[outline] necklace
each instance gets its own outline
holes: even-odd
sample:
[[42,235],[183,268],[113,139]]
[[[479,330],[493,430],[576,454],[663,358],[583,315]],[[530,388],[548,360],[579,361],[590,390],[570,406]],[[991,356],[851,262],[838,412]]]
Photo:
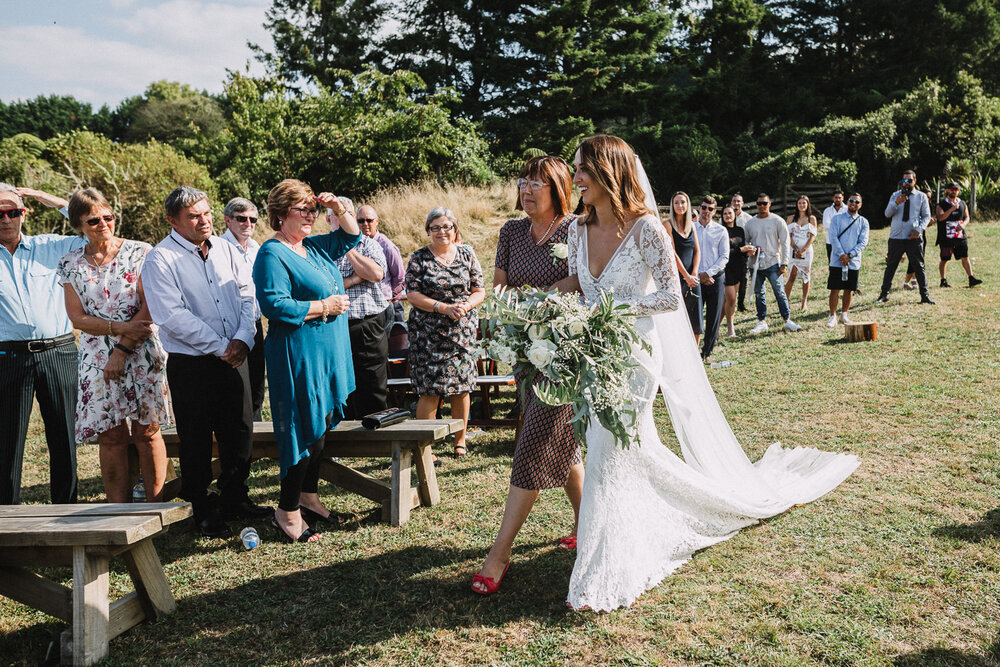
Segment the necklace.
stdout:
[[[557,213],[546,230],[541,236],[539,240],[535,244],[536,246],[540,246],[546,241],[556,222],[561,216]],[[529,227],[529,237],[530,235],[530,225]]]
[[[429,243],[428,249],[437,262],[446,267],[451,265],[455,260],[455,255],[453,255],[450,262],[446,262],[445,260],[447,256],[447,249],[444,254],[438,255],[433,249]],[[450,243],[449,248],[450,249],[454,247],[457,255],[457,247]]]
[[109,258],[113,259],[123,242],[122,240],[118,240],[118,243],[105,252],[100,262],[97,261],[95,254],[89,243],[87,247],[84,251],[84,255],[91,257],[94,261],[94,266],[101,267],[110,261]]

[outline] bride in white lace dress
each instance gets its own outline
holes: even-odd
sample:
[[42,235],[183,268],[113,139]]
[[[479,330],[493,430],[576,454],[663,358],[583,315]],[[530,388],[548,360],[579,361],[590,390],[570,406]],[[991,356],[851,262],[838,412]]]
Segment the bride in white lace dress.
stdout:
[[[572,226],[568,238],[570,268],[586,301],[598,300],[601,290],[613,292],[616,301],[628,304],[638,316],[635,326],[653,350],[648,353],[637,347],[632,353],[639,365],[631,380],[638,407],[638,437],[627,450],[617,447],[611,434],[594,422],[587,429],[586,475],[580,512],[577,556],[570,582],[567,602],[570,607],[605,611],[628,605],[680,566],[698,550],[733,536],[741,528],[823,495],[844,480],[858,465],[856,458],[805,448],[786,449],[775,443],[756,464],[751,463],[736,440],[714,396],[695,345],[687,316],[679,308],[681,296],[670,235],[658,218],[645,177],[629,144],[615,137],[599,136],[585,140],[576,155],[574,183],[579,187],[586,210],[581,224]],[[680,458],[660,442],[652,412],[657,390],[662,391],[684,458]]]

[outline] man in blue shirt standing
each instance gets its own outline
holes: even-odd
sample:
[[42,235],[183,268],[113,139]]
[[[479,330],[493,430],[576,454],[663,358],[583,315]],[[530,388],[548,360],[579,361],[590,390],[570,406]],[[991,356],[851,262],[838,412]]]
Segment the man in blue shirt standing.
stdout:
[[20,196],[29,196],[48,206],[65,208],[66,200],[38,191],[0,183],[0,349],[0,505],[17,504],[20,500],[20,485],[25,440],[34,397],[38,400],[44,424],[50,463],[50,490],[52,503],[75,503],[77,498],[77,484],[74,427],[77,392],[77,350],[56,271],[61,256],[84,245],[86,239],[52,234],[31,236],[21,232],[28,213]]
[[888,303],[888,294],[899,263],[904,253],[915,270],[916,278],[921,297],[920,303],[935,304],[929,295],[923,260],[922,235],[930,220],[930,211],[928,199],[923,193],[915,189],[916,175],[914,171],[908,169],[903,175],[900,188],[890,198],[885,210],[885,216],[891,219],[890,234],[888,244],[887,262],[880,294],[876,301],[880,303]]
[[845,324],[851,324],[848,314],[854,290],[858,290],[858,280],[861,263],[861,254],[867,245],[869,237],[869,222],[859,213],[862,203],[861,194],[855,193],[848,197],[846,211],[833,216],[827,224],[827,239],[830,243],[831,253],[827,286],[830,291],[829,304],[830,318],[826,326],[833,329],[837,324],[837,308],[840,292],[843,291],[842,309],[840,321]]

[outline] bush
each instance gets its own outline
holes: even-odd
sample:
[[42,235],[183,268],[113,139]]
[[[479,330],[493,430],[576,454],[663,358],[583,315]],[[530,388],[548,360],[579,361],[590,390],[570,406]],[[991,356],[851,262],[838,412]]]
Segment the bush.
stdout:
[[[169,146],[153,141],[141,144],[116,144],[103,135],[82,131],[58,136],[46,142],[42,158],[35,158],[12,138],[0,141],[0,179],[67,197],[76,189],[94,186],[107,197],[118,220],[116,234],[122,237],[157,243],[170,231],[163,213],[162,203],[167,194],[178,185],[187,184],[205,191],[213,202],[217,199],[217,188],[204,167],[185,157]],[[52,209],[42,209],[30,218],[30,233],[69,233],[69,228],[60,214]]]

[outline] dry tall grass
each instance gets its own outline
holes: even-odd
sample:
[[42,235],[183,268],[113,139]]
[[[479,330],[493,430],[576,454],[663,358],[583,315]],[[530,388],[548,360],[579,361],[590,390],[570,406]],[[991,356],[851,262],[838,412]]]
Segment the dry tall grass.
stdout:
[[[354,201],[355,206],[372,205],[380,217],[379,229],[399,247],[405,263],[412,252],[426,244],[428,240],[424,225],[427,212],[438,206],[447,207],[455,213],[464,242],[474,247],[489,282],[491,276],[499,228],[506,220],[524,215],[513,208],[517,188],[510,180],[485,187],[454,185],[443,187],[435,182],[425,182],[384,189],[366,199]],[[254,236],[260,243],[273,236],[263,212]],[[321,218],[315,225],[314,233],[325,233],[330,230],[327,221]]]

